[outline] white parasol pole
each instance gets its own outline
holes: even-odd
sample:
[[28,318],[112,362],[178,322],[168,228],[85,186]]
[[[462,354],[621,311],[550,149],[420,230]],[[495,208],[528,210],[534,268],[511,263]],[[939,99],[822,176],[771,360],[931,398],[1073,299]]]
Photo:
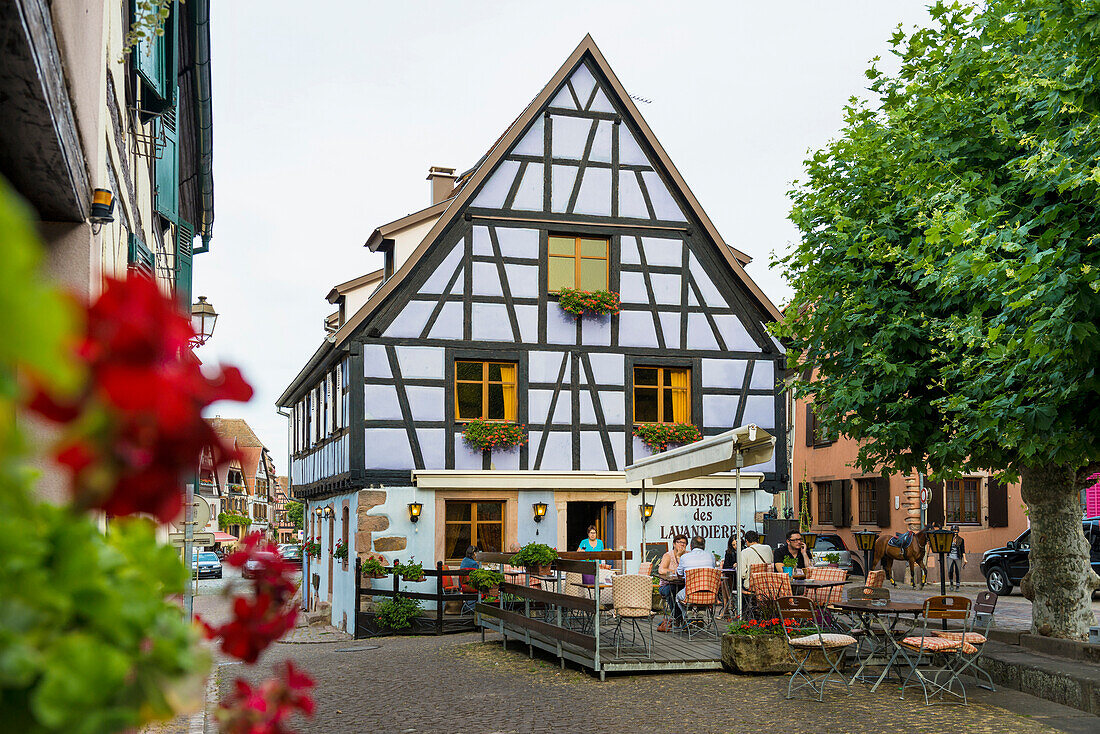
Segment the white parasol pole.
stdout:
[[744,460],[739,447],[736,451],[735,466],[735,499],[736,503],[735,514],[735,533],[736,585],[735,591],[737,602],[736,607],[738,620],[742,619],[742,603],[740,567],[741,539],[740,535],[741,519],[741,478],[740,473]]

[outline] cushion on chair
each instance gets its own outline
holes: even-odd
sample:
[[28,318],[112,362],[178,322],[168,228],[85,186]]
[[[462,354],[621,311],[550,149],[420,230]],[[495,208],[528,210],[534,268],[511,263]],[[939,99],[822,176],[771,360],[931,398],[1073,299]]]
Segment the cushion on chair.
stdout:
[[847,634],[831,633],[816,633],[808,636],[793,638],[788,642],[791,646],[800,648],[825,646],[827,648],[836,648],[843,647],[857,643],[855,638]]
[[[965,641],[973,645],[978,645],[983,644],[988,640],[984,635],[974,632],[967,632],[965,635]],[[943,631],[936,631],[934,634],[939,637],[957,641],[962,637],[963,632]]]
[[942,637],[932,636],[923,637],[919,636],[912,636],[903,638],[900,644],[910,649],[917,650],[921,649],[923,639],[923,649],[930,652],[948,652],[958,650],[961,644],[963,653],[972,654],[978,650],[973,645],[967,642],[963,642]]
[[885,579],[885,571],[881,569],[873,570],[868,573],[866,577],[866,586],[875,588],[883,586]]

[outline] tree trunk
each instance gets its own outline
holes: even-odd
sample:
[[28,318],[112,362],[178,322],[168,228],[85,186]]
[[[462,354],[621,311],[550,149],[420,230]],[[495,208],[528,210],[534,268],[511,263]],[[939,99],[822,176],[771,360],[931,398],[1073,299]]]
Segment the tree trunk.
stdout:
[[1074,488],[1074,471],[1064,466],[1040,466],[1022,470],[1021,497],[1028,504],[1031,529],[1030,554],[1030,569],[1019,584],[1023,595],[1032,601],[1032,632],[1039,635],[1073,639],[1087,639],[1089,627],[1095,623],[1091,605],[1091,592],[1100,586],[1100,581],[1090,567],[1089,548],[1082,531],[1082,513],[1079,492]]

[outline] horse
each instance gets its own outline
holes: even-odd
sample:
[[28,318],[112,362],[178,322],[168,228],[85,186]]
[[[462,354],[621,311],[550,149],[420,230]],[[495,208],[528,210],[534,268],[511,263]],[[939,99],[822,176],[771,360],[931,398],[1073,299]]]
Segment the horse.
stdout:
[[913,534],[913,538],[910,544],[904,549],[888,545],[889,536],[882,536],[877,539],[874,548],[872,569],[881,565],[892,586],[897,586],[892,576],[892,565],[894,560],[903,560],[908,562],[910,573],[911,584],[916,590],[916,566],[921,568],[920,589],[924,588],[927,577],[927,568],[925,564],[925,555],[928,536],[926,530],[922,529]]

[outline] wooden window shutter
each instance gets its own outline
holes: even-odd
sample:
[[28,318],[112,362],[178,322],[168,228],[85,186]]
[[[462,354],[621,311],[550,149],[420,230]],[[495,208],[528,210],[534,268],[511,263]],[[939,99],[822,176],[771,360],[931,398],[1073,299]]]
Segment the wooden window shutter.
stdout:
[[841,520],[843,524],[839,527],[850,527],[852,524],[852,496],[853,482],[850,478],[844,480],[840,480],[841,486],[842,512]]
[[128,247],[128,263],[130,271],[139,273],[151,278],[155,278],[155,261],[153,253],[145,244],[140,237],[131,233],[129,236]]
[[805,422],[806,426],[806,446],[811,448],[814,444],[815,422],[815,417],[811,405],[807,404],[805,407],[806,418]]
[[[176,102],[178,81],[176,77],[178,50],[178,14],[173,6],[170,13],[163,25],[163,34],[148,40],[143,39],[138,42],[132,51],[130,57],[143,89],[141,102],[142,112],[149,114],[159,114]],[[135,17],[135,1],[130,0],[131,22]]]
[[333,409],[334,413],[334,430],[340,430],[342,427],[342,392],[341,388],[342,368],[342,363],[337,363],[335,366],[333,381],[334,401]]
[[193,278],[192,271],[194,230],[190,223],[179,220],[176,227],[176,256],[175,279],[175,290],[178,302],[189,318],[192,304],[192,286]]
[[942,525],[944,521],[944,481],[933,481],[926,476],[924,485],[928,490],[929,496],[928,508],[926,514],[926,521],[929,526],[935,521]]
[[164,145],[160,156],[154,162],[155,204],[157,212],[174,222],[179,218],[179,138],[177,120],[178,105],[163,113],[154,123],[159,135],[163,137]]
[[891,524],[891,511],[892,499],[890,485],[890,481],[888,477],[879,476],[874,478],[876,497],[876,517],[877,525],[881,528],[888,528]]
[[988,507],[988,527],[1008,527],[1008,505],[1007,486],[991,477],[987,479]]
[[829,483],[829,490],[831,494],[832,518],[832,524],[836,527],[844,527],[843,519],[844,515],[843,501],[844,487],[844,480],[834,480]]

